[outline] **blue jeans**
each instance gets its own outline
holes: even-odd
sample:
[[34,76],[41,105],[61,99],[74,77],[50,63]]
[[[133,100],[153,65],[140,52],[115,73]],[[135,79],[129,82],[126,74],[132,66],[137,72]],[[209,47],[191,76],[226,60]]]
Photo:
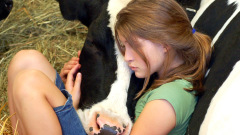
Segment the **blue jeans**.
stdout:
[[65,105],[54,108],[53,108],[59,120],[62,130],[62,134],[65,135],[86,135],[86,133],[84,129],[77,113],[73,106],[72,100],[72,96],[65,90],[65,87],[63,82],[61,79],[61,78],[57,72],[56,71],[56,76],[55,85],[57,86],[67,99]]

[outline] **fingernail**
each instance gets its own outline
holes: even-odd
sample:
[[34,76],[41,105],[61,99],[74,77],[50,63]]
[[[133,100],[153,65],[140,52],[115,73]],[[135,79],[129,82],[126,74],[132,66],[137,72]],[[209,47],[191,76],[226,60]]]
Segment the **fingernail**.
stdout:
[[80,74],[82,73],[77,73],[77,76],[80,77]]

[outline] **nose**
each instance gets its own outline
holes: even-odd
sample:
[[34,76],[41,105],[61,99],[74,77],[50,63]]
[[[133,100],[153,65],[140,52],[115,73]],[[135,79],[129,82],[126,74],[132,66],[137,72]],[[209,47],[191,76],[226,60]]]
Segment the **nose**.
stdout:
[[133,54],[134,53],[132,49],[131,51],[131,49],[126,47],[124,55],[124,60],[129,63],[130,61],[131,63],[134,59]]
[[11,0],[5,0],[5,6],[10,12],[13,6],[13,1]]

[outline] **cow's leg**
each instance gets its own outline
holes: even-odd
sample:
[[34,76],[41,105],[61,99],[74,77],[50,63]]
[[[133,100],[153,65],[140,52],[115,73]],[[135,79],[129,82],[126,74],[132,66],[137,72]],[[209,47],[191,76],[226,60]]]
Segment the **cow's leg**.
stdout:
[[[57,88],[54,83],[56,76],[56,72],[51,65],[44,56],[40,53],[36,51],[32,50],[25,50],[17,53],[12,60],[9,66],[8,73],[8,95],[10,115],[16,113],[11,119],[12,126],[15,127],[16,121],[20,118],[19,124],[18,125],[20,134],[28,134],[28,130],[35,132],[29,134],[41,134],[42,131],[46,134],[46,130],[41,129],[45,126],[47,127],[44,129],[54,129],[54,132],[61,134],[61,128],[56,115],[52,108],[65,104],[66,99],[62,93]],[[39,129],[43,130],[38,132],[38,128]],[[38,115],[41,114],[41,117]]]

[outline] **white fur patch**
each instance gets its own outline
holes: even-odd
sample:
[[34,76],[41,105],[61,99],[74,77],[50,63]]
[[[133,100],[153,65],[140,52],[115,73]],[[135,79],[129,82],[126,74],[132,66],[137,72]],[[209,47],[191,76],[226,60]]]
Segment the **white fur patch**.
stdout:
[[231,3],[237,4],[237,5],[239,9],[240,4],[240,0],[228,0],[228,5],[233,4]]
[[240,96],[240,61],[238,62],[237,62],[229,76],[222,85],[212,100],[209,108],[208,109],[207,113],[203,122],[200,129],[199,135],[239,135],[239,129],[240,113],[240,109],[239,105],[240,101],[239,94]]
[[213,46],[220,36],[225,29],[228,25],[233,19],[240,11],[240,0],[229,0],[228,2],[228,6],[229,5],[233,3],[237,5],[237,7],[233,14],[231,16],[225,23],[215,36],[212,41],[211,46]]
[[[104,114],[110,117],[119,119],[118,120],[118,122],[129,126],[130,130],[132,126],[132,122],[128,114],[128,111],[126,106],[127,98],[127,94],[130,81],[131,73],[131,72],[128,66],[124,60],[124,58],[121,54],[115,42],[115,47],[117,59],[117,68],[116,75],[117,73],[117,78],[113,84],[112,84],[110,92],[107,98],[104,100],[94,105],[89,109],[82,110],[80,109],[78,110],[78,114],[81,120],[86,132],[89,133],[89,123],[94,113]],[[108,26],[111,28],[114,37],[114,27],[116,20],[116,16],[120,10],[126,6],[130,1],[131,0],[110,0],[108,4],[108,8],[107,10],[110,16],[110,22]],[[129,131],[128,135],[131,132]]]
[[194,17],[191,22],[192,27],[194,27],[194,25],[195,25],[197,21],[203,13],[215,0],[202,0],[201,4],[199,9]]
[[186,10],[192,12],[196,13],[196,10],[191,8],[186,8]]

